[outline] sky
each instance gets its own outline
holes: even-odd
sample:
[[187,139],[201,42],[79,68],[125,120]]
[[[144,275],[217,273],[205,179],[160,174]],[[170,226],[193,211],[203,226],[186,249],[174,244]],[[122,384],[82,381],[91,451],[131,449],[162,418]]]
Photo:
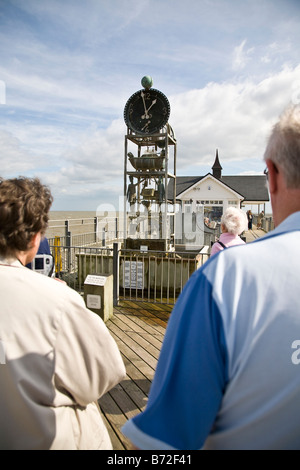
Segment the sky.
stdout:
[[211,171],[217,148],[224,175],[262,174],[264,169],[263,155],[267,139],[273,125],[287,104],[300,102],[300,0],[10,0],[0,0],[0,121],[1,163],[0,176],[6,178],[18,176],[37,176],[50,187],[54,198],[52,210],[85,210],[118,209],[124,190],[124,143],[127,130],[123,116],[125,104],[131,95],[142,88],[141,80],[146,74],[153,78],[153,87],[167,95],[171,108],[169,122],[175,133],[177,144],[177,176],[203,176]]

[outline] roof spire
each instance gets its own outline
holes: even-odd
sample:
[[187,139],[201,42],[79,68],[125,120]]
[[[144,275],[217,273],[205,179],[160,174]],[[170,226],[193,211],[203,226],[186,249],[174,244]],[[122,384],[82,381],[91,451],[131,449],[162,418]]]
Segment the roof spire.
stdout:
[[218,179],[221,179],[222,177],[222,167],[219,161],[218,153],[218,149],[216,149],[216,154],[215,161],[212,167],[213,172],[213,176]]

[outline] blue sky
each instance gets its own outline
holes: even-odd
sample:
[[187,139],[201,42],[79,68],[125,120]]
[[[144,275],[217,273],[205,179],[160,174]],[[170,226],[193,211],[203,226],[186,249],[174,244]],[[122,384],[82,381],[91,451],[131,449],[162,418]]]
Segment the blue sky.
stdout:
[[122,116],[127,99],[140,88],[143,75],[151,75],[154,86],[167,96],[171,106],[170,123],[177,138],[177,175],[204,175],[210,172],[217,147],[224,175],[261,174],[265,168],[262,160],[267,137],[273,124],[283,109],[291,102],[300,102],[300,0],[0,0],[0,112],[1,176],[38,176],[51,187],[54,198],[53,210],[96,210],[110,205],[116,208],[123,193],[124,137],[127,130]]

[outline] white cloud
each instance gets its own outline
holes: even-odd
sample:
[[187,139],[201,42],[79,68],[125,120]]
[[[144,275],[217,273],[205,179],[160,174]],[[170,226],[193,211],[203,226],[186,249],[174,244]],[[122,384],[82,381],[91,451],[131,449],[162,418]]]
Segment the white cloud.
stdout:
[[239,46],[235,47],[233,53],[233,57],[232,66],[233,70],[237,71],[245,68],[247,64],[250,59],[252,54],[254,51],[254,47],[249,48],[245,50],[246,41],[247,43],[246,39],[244,39]]
[[6,177],[19,176],[24,174],[29,171],[33,171],[37,164],[38,159],[33,155],[29,152],[22,148],[22,142],[15,136],[11,133],[6,131],[0,130],[1,163],[1,169],[0,173],[2,177]]
[[267,136],[274,121],[293,98],[294,86],[300,76],[300,66],[293,69],[287,68],[279,73],[257,83],[250,80],[238,83],[211,83],[201,90],[195,90],[172,97],[172,107],[170,123],[174,128],[178,142],[178,168],[186,169],[192,165],[213,163],[212,159],[216,148],[220,148],[222,161],[229,161],[247,159],[255,159],[262,157]]

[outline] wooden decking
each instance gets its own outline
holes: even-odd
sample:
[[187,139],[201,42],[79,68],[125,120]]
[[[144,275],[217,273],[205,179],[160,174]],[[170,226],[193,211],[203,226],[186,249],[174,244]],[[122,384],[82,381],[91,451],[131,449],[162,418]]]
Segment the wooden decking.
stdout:
[[130,443],[122,433],[120,429],[125,422],[145,408],[150,387],[154,374],[168,319],[173,306],[164,304],[129,301],[121,301],[118,306],[114,308],[114,315],[106,324],[117,343],[123,358],[127,373],[126,379],[101,398],[99,402],[110,435],[114,450],[130,450]]

